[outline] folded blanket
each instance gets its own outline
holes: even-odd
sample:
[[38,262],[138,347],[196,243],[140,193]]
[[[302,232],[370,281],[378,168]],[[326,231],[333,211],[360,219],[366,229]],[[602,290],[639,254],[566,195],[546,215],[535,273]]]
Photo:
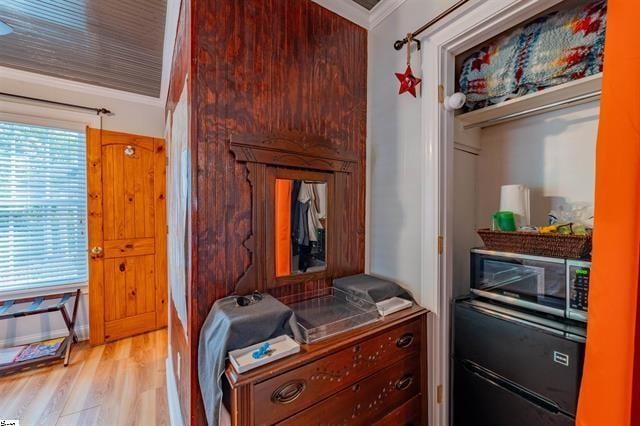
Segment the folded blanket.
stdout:
[[586,6],[579,6],[568,11],[556,12],[543,16],[524,26],[515,29],[472,54],[464,61],[459,79],[460,91],[467,95],[466,111],[470,111],[560,84],[602,72],[606,21],[606,1],[598,0]]
[[247,306],[238,306],[235,296],[226,297],[215,302],[201,330],[198,351],[198,376],[207,419],[209,425],[218,425],[222,400],[222,389],[221,382],[225,369],[227,355],[229,351],[242,348],[276,337],[286,334],[300,340],[300,334],[293,311],[270,295],[264,294],[262,300]]
[[333,280],[333,286],[352,295],[368,301],[374,303],[394,297],[399,297],[414,301],[410,294],[404,289],[394,282],[365,274],[359,274]]

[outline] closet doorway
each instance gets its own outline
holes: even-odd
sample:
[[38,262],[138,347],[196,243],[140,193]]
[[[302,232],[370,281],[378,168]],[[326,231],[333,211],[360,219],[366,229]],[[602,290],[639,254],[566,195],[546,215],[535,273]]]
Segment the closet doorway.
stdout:
[[[462,143],[458,127],[462,124],[467,130],[462,134],[467,135],[494,123],[494,118],[489,113],[481,120],[478,113],[474,119],[479,123],[465,123],[444,107],[445,97],[456,92],[456,57],[514,27],[563,2],[563,0],[476,0],[457,10],[421,34],[422,75],[424,80],[421,105],[422,123],[421,147],[423,152],[421,196],[422,200],[422,250],[421,289],[423,305],[432,312],[429,323],[429,372],[429,425],[449,424],[450,392],[450,355],[451,304],[454,293],[454,232],[456,217],[455,197],[459,197],[454,184],[463,171],[465,176],[475,173],[471,166],[464,170],[454,168],[454,148]],[[599,76],[547,92],[544,97],[535,96],[528,100],[524,98],[502,115],[499,122],[505,122],[507,117],[520,117],[520,112],[550,107],[556,102],[566,103],[568,99],[576,99],[576,103],[598,100],[589,94],[598,90]],[[475,153],[472,138],[464,144],[471,157]],[[576,3],[572,0],[567,0],[563,3]],[[486,108],[491,113],[493,108]]]
[[165,190],[166,158],[163,139],[153,138],[88,128],[87,133],[87,162],[89,261],[90,339],[93,346],[164,327],[167,323],[166,238],[167,231]]

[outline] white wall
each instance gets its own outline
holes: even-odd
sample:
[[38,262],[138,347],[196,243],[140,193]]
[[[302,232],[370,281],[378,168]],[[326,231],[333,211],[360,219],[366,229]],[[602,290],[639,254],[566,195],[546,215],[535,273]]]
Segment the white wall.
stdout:
[[[368,237],[369,251],[368,265],[371,273],[393,279],[410,290],[420,301],[420,266],[422,261],[420,235],[421,223],[420,198],[421,165],[423,161],[420,141],[421,133],[420,98],[415,99],[409,94],[398,96],[398,82],[394,75],[395,72],[404,72],[406,65],[406,51],[397,52],[393,47],[394,41],[413,31],[430,19],[453,4],[455,0],[406,0],[400,7],[369,32],[369,79],[368,83],[369,123],[368,135],[369,165],[369,232]],[[414,52],[412,59],[412,70],[420,76],[420,55]],[[436,84],[433,78],[425,75],[423,84]]]
[[160,99],[128,93],[116,90],[98,87],[6,68],[0,66],[0,91],[8,93],[31,97],[81,105],[91,107],[103,107],[109,109],[114,115],[103,117],[103,129],[118,131],[156,137],[164,137],[164,105]]
[[599,102],[595,102],[537,116],[514,121],[484,129],[479,133],[480,149],[479,157],[456,150],[454,160],[454,181],[456,197],[454,201],[454,293],[458,295],[467,293],[469,288],[469,249],[482,244],[475,232],[476,228],[490,227],[490,216],[499,209],[500,187],[505,184],[523,184],[532,189],[531,199],[532,225],[545,225],[549,210],[564,202],[587,202],[593,204],[595,183],[595,159],[599,106]]
[[[60,312],[50,313],[0,321],[0,348],[25,344],[56,337],[66,336],[68,332]],[[75,330],[81,340],[88,339],[88,293],[86,287],[81,294]],[[69,314],[71,317],[75,296],[66,305]],[[25,307],[29,304],[24,304],[19,307]]]
[[490,225],[490,215],[499,209],[500,186],[506,184],[522,184],[531,188],[531,216],[532,224],[537,225],[545,224],[550,210],[565,202],[588,202],[593,204],[595,179],[595,147],[597,134],[599,103],[595,102],[557,111],[484,129],[481,134],[482,151],[478,162],[478,225],[486,227]]
[[[0,66],[0,91],[20,95],[82,105],[92,107],[104,107],[112,111],[113,115],[102,118],[104,129],[164,138],[164,107],[160,99],[151,98],[103,88],[7,69]],[[23,318],[0,321],[0,347],[27,343],[47,338],[66,335],[66,328],[59,312]],[[0,103],[0,112],[15,114],[24,109],[31,115],[41,118],[79,122],[96,126],[95,116],[83,113],[67,111],[60,108],[47,107],[40,103],[24,105],[18,104],[8,98],[1,98]],[[88,337],[88,295],[85,287],[80,302],[76,329],[81,337]],[[0,295],[0,300],[5,300],[6,296]],[[70,310],[73,304],[68,304]]]

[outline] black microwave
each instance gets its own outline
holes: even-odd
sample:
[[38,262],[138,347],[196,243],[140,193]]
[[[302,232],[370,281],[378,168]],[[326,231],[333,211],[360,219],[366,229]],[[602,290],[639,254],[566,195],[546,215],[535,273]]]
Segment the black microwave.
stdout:
[[513,305],[558,316],[586,322],[587,318],[589,281],[591,264],[585,261],[493,251],[482,249],[471,249],[471,291],[480,296]]

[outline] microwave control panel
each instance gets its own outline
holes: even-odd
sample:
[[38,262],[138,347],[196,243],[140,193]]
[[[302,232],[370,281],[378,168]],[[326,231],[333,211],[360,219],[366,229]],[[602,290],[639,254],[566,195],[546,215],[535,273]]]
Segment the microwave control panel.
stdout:
[[568,313],[570,318],[585,321],[588,309],[588,296],[590,277],[590,264],[587,262],[576,262],[568,262],[568,281],[569,287],[568,291],[569,299],[569,306]]

